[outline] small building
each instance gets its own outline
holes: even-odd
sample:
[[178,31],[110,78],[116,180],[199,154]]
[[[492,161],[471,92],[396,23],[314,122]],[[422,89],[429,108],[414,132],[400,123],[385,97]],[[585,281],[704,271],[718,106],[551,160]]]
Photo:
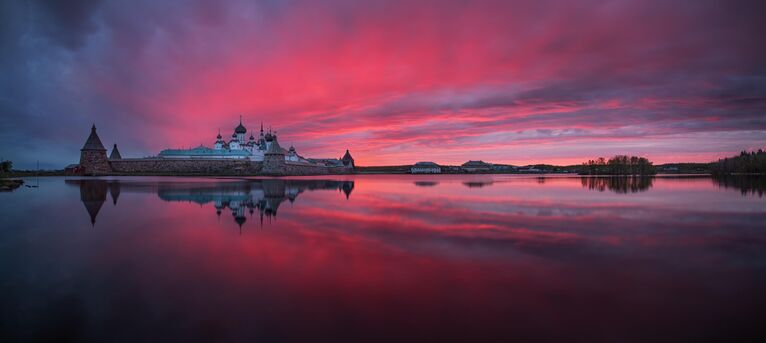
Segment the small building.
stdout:
[[476,161],[471,160],[461,165],[462,169],[466,172],[489,172],[492,168],[492,164],[481,161],[482,160]]
[[441,173],[441,167],[437,164],[433,162],[418,162],[410,168],[411,174],[437,174]]
[[81,174],[82,169],[81,168],[79,164],[68,164],[64,169],[65,174],[68,175],[76,175]]

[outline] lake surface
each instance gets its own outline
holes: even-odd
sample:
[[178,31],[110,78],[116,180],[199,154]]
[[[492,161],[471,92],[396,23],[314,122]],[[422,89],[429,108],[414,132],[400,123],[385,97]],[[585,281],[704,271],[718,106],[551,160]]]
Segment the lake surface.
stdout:
[[648,179],[502,175],[362,175],[283,179],[161,178],[53,178],[27,179],[28,184],[40,186],[0,194],[0,341],[327,341],[513,341],[735,341],[763,336],[766,304],[766,201],[762,180],[742,179],[713,180],[706,177],[660,177]]

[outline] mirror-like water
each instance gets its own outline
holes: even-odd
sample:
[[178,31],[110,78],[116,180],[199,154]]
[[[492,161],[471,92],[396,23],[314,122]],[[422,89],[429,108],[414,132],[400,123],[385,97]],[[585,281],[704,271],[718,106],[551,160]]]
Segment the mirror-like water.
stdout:
[[39,186],[0,194],[0,341],[74,340],[99,341],[220,341],[352,339],[358,341],[385,340],[555,340],[610,341],[735,340],[762,334],[762,314],[766,301],[766,201],[762,179],[658,178],[646,179],[478,175],[464,176],[365,175],[285,179],[137,178],[39,178]]

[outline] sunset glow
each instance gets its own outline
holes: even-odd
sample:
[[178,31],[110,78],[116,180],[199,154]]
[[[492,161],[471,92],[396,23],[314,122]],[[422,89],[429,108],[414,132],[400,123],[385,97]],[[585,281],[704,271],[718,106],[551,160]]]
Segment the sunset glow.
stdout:
[[[164,148],[212,145],[218,130],[230,134],[241,114],[248,129],[255,130],[262,121],[280,132],[280,141],[309,156],[338,158],[349,148],[358,165],[396,165],[428,160],[457,165],[471,159],[520,165],[533,163],[576,164],[593,157],[626,154],[645,156],[655,162],[707,162],[748,149],[766,147],[766,51],[757,32],[766,32],[762,4],[754,1],[275,1],[167,1],[88,1],[3,3],[0,78],[2,120],[0,132],[1,157],[14,160],[19,168],[31,168],[38,159],[42,167],[59,168],[76,161],[91,124],[96,124],[104,144],[118,143],[123,156],[138,157],[156,154]],[[12,149],[23,142],[24,151]]]

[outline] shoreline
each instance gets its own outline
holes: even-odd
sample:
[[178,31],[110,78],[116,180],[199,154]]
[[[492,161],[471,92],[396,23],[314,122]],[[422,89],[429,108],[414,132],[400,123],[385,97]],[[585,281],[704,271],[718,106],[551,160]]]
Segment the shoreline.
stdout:
[[274,175],[242,174],[209,174],[177,173],[149,173],[121,174],[85,175],[69,174],[61,172],[44,172],[40,173],[26,172],[8,174],[0,178],[0,180],[10,180],[22,178],[39,177],[63,177],[86,178],[113,177],[231,177],[235,178],[240,177],[284,178],[299,177],[332,177],[365,175],[378,176],[399,175],[407,175],[425,177],[463,175],[472,175],[476,176],[489,175],[516,175],[521,176],[544,177],[556,176],[557,177],[578,177],[582,178],[597,177],[621,177],[640,178],[663,177],[715,177],[738,176],[749,176],[766,177],[766,174],[725,174],[699,173],[660,173],[649,175],[623,175],[601,174],[594,175],[584,174],[555,172],[547,173],[542,172],[540,173],[416,173],[390,172],[361,172],[341,174],[321,174],[299,175]]
[[4,177],[0,178],[0,192],[11,191],[12,191],[20,187],[24,184],[24,180],[16,178],[9,178]]

